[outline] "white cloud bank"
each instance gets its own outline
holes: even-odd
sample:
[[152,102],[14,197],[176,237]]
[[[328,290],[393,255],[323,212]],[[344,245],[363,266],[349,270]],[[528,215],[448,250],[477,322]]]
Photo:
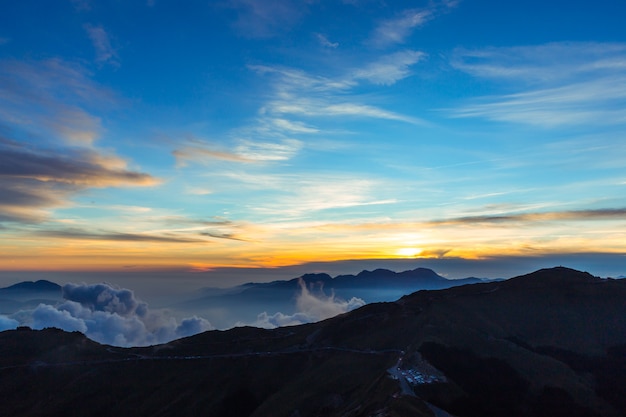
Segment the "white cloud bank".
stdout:
[[41,304],[33,310],[17,312],[9,317],[0,316],[0,330],[11,329],[21,325],[37,329],[54,327],[69,331],[78,331],[84,333],[87,337],[100,343],[118,346],[143,346],[162,343],[213,329],[212,325],[207,320],[195,316],[183,319],[180,323],[174,318],[160,311],[151,311],[146,303],[136,298],[132,290],[116,288],[108,284],[74,284],[70,283],[63,286],[63,296],[66,301],[56,306]]
[[259,314],[256,321],[253,325],[259,327],[268,328],[272,328],[316,322],[342,314],[360,307],[366,304],[364,300],[354,297],[347,301],[337,298],[333,293],[329,296],[320,291],[316,294],[309,290],[303,280],[299,282],[301,291],[296,302],[297,312],[290,315],[279,312],[271,315],[266,312]]
[[[207,320],[194,316],[179,321],[162,311],[151,311],[146,303],[136,298],[132,290],[113,287],[106,283],[86,285],[69,283],[63,286],[63,298],[66,300],[58,305],[40,304],[33,310],[21,310],[9,316],[0,316],[0,331],[14,329],[19,326],[28,326],[36,330],[53,327],[68,331],[79,331],[98,343],[124,347],[153,345],[215,329]],[[354,297],[347,301],[324,293],[323,289],[315,290],[309,289],[304,282],[300,281],[301,291],[296,300],[297,313],[292,314],[276,313],[271,315],[266,312],[259,314],[255,323],[238,323],[238,325],[251,325],[264,328],[272,328],[316,322],[351,311],[366,304],[364,300]]]

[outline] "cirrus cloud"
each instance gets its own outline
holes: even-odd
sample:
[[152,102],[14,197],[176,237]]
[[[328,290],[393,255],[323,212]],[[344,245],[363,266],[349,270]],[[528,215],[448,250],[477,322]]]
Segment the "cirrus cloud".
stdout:
[[481,97],[452,111],[453,117],[479,117],[501,122],[512,122],[548,128],[587,125],[620,125],[626,123],[626,78],[623,73],[626,68],[626,44],[613,43],[562,42],[531,46],[488,48],[477,50],[457,49],[451,62],[452,66],[471,75],[497,82],[510,92],[504,94]]

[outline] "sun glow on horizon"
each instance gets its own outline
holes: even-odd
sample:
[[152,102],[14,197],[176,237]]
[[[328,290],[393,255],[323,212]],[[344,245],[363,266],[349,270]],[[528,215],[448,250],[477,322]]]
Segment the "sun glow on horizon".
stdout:
[[407,257],[407,258],[419,256],[423,251],[423,249],[416,247],[405,247],[398,249],[396,252],[397,255],[403,257]]
[[[481,261],[505,256],[538,256],[584,252],[626,254],[626,185],[623,168],[626,157],[626,89],[615,89],[624,82],[624,70],[615,62],[626,62],[626,33],[622,28],[626,2],[597,2],[591,16],[583,5],[565,8],[535,8],[524,3],[512,8],[495,8],[488,2],[422,1],[420,6],[394,2],[305,2],[292,1],[226,0],[233,7],[215,7],[207,2],[192,2],[182,10],[162,1],[127,2],[78,0],[59,2],[7,1],[0,16],[0,271],[186,271],[202,273],[221,268],[268,268],[351,260],[398,260],[400,264],[449,258]],[[501,26],[502,21],[520,22],[520,12],[538,29],[529,34]],[[405,21],[417,8],[428,17],[428,24]],[[140,30],[168,26],[168,31]],[[170,19],[175,8],[182,18]],[[50,34],[56,42],[41,42]]]

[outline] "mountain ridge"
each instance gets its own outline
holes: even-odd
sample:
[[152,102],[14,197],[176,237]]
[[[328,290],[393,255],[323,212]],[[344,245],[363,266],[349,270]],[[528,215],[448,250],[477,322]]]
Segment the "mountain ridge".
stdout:
[[238,306],[239,320],[215,319],[217,328],[227,328],[239,323],[254,323],[262,311],[271,314],[277,312],[289,315],[297,314],[297,299],[302,293],[301,282],[307,291],[321,299],[350,300],[354,298],[359,299],[366,303],[386,301],[393,301],[406,294],[422,289],[439,289],[476,282],[485,282],[485,280],[474,278],[453,280],[445,278],[428,268],[416,268],[412,270],[397,272],[386,269],[364,270],[355,275],[345,274],[332,277],[326,273],[309,273],[287,280],[279,280],[263,283],[251,282],[227,289],[205,288],[198,291],[197,296],[189,298],[174,305],[173,308],[196,314],[198,313],[221,318],[220,312],[226,311],[234,305]]
[[[514,416],[626,416],[626,312],[626,281],[601,279],[569,269],[548,269],[507,281],[474,284],[439,290],[421,290],[393,302],[373,303],[321,322],[270,330],[247,327],[203,333],[161,345],[142,348],[117,348],[95,344],[80,336],[56,330],[32,331],[0,332],[0,378],[0,393],[6,400],[3,415],[59,415],[71,405],[79,404],[76,412],[85,415],[109,415],[133,408],[138,414],[278,417],[337,416]],[[544,278],[550,285],[535,285]]]
[[61,286],[53,282],[47,280],[43,280],[31,281],[22,281],[4,288],[0,288],[0,291],[40,291],[44,292],[61,291]]

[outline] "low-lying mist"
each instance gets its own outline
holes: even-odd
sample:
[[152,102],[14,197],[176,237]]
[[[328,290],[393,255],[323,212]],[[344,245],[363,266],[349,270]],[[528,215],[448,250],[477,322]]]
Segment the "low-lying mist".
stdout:
[[[151,309],[147,303],[136,297],[132,290],[113,286],[105,283],[95,284],[81,284],[67,283],[62,288],[63,301],[55,304],[49,303],[39,303],[34,309],[23,309],[7,315],[0,315],[0,330],[14,329],[19,326],[27,326],[37,330],[52,327],[70,331],[79,331],[91,339],[103,344],[126,347],[135,346],[144,346],[163,343],[216,328],[210,321],[197,315],[180,318],[181,312],[170,309]],[[279,311],[272,312],[264,311],[257,314],[256,320],[252,321],[241,319],[232,322],[234,326],[251,326],[269,328],[315,322],[347,312],[365,304],[364,300],[353,296],[348,302],[332,294],[328,295],[324,293],[323,288],[307,288],[305,282],[300,279],[299,291],[289,302],[295,302],[295,312],[291,314]],[[245,306],[231,305],[230,316],[236,318],[239,306],[245,311]]]

